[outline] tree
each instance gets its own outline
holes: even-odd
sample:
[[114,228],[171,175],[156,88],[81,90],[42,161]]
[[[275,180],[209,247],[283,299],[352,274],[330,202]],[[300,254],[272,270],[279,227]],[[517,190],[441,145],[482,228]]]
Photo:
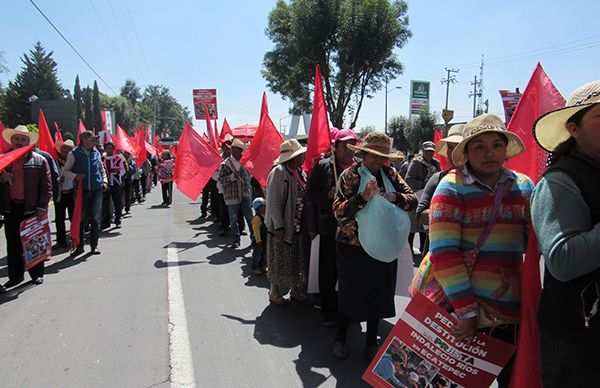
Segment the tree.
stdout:
[[359,130],[357,133],[360,139],[364,139],[365,136],[369,133],[376,131],[376,127],[372,125],[367,125]]
[[73,97],[76,103],[77,111],[77,118],[78,120],[83,118],[82,114],[83,112],[83,104],[82,93],[80,85],[79,77],[77,74],[75,81],[74,92]]
[[24,66],[21,71],[16,77],[14,81],[9,82],[5,96],[3,110],[1,114],[5,123],[10,126],[29,123],[32,121],[31,112],[31,104],[32,98],[47,100],[63,99],[63,89],[57,77],[57,63],[52,59],[53,51],[47,53],[41,43],[38,40],[35,44],[33,49],[28,54],[24,54],[21,60]]
[[437,113],[432,113],[426,110],[417,115],[411,115],[410,119],[410,125],[407,126],[404,132],[404,135],[410,146],[410,150],[413,152],[419,152],[422,142],[427,141],[433,141],[434,135],[434,126],[439,120]]
[[[4,58],[4,52],[0,50],[0,74],[8,72],[8,67],[6,66],[6,62]],[[4,102],[5,90],[2,86],[2,84],[0,81],[0,113],[1,115],[4,110]]]
[[94,124],[93,120],[92,99],[92,90],[88,85],[82,92],[85,113],[84,118],[84,124],[87,129],[91,130]]
[[394,139],[394,147],[398,150],[402,151],[406,154],[410,153],[411,148],[410,144],[406,138],[405,133],[409,128],[411,126],[411,122],[410,118],[403,116],[396,117],[392,117],[388,124],[388,128],[390,136]]
[[404,0],[293,0],[288,4],[283,0],[279,0],[270,13],[266,33],[276,46],[265,54],[262,73],[270,89],[291,100],[294,105],[292,113],[306,112],[311,110],[310,89],[314,82],[315,64],[319,64],[323,74],[327,104],[333,126],[343,128],[345,119],[350,119],[350,128],[355,126],[365,97],[369,98],[382,87],[386,79],[393,79],[402,73],[402,66],[394,52],[394,48],[401,48],[412,34],[408,28],[407,5]]
[[94,81],[94,84],[92,98],[92,106],[93,124],[92,128],[88,128],[90,131],[93,127],[98,131],[103,131],[102,118],[100,108],[100,95],[97,83],[97,81]]
[[120,96],[124,97],[130,102],[133,107],[139,102],[142,97],[141,90],[133,80],[127,79],[125,83],[121,88],[120,92]]
[[128,101],[126,97],[120,96],[109,96],[104,94],[100,94],[100,104],[102,107],[113,111],[115,115],[115,122],[119,124],[122,128],[127,129],[139,127],[142,122],[138,115],[135,107]]
[[142,116],[147,120],[153,120],[147,124],[153,124],[156,122],[154,133],[159,134],[165,134],[173,137],[178,138],[183,130],[184,125],[188,122],[191,122],[191,116],[189,110],[185,107],[181,106],[175,98],[170,93],[169,88],[161,85],[149,85],[145,88],[138,112]]

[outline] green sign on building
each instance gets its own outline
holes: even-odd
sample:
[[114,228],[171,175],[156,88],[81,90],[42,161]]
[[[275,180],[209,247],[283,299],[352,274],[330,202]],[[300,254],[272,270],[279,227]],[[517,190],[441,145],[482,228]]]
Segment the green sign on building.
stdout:
[[409,110],[410,114],[418,114],[429,106],[430,102],[430,81],[419,81],[411,80],[410,103],[410,108]]

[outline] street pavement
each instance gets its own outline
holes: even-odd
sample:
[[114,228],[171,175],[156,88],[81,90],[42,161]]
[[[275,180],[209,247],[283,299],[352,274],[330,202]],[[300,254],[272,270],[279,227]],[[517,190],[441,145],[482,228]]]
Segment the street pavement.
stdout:
[[[34,287],[26,273],[26,282],[0,296],[0,387],[157,387],[180,386],[217,387],[365,387],[361,376],[368,364],[364,355],[364,325],[351,325],[348,340],[350,355],[346,361],[337,360],[330,351],[335,329],[322,327],[320,312],[309,302],[277,306],[268,303],[268,280],[251,274],[250,238],[244,237],[238,250],[227,248],[230,238],[220,236],[213,222],[199,219],[199,203],[193,203],[174,189],[174,204],[168,208],[161,207],[160,190],[155,188],[144,203],[132,207],[131,216],[125,216],[121,230],[112,228],[102,233],[99,245],[102,255],[96,256],[87,254],[71,259],[66,252],[56,254],[46,265],[45,283]],[[383,322],[379,330],[383,340],[396,321],[392,319]],[[6,257],[0,260],[0,281],[7,280]],[[408,300],[397,296],[397,315],[401,313]],[[0,256],[7,252],[3,236],[0,243]]]

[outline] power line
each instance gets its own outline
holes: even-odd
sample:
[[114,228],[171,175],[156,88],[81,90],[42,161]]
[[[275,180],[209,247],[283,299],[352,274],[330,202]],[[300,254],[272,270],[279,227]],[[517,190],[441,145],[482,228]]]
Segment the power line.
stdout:
[[135,36],[138,47],[142,55],[142,58],[147,69],[151,77],[154,78],[150,67],[148,64],[143,48],[142,48],[136,26],[131,14],[128,4],[126,0],[124,0],[124,1],[130,22],[131,25]]

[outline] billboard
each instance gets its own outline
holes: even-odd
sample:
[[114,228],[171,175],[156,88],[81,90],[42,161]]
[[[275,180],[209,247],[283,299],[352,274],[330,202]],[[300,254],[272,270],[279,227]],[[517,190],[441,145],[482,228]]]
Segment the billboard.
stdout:
[[205,120],[205,113],[203,104],[205,101],[209,112],[210,119],[214,120],[218,119],[217,100],[217,94],[216,89],[193,89],[193,101],[195,114],[195,118],[199,120]]
[[411,80],[410,95],[410,101],[409,114],[418,114],[426,109],[430,104],[430,81],[419,81]]
[[499,90],[502,100],[505,112],[505,121],[507,125],[510,121],[515,110],[522,95],[518,88],[516,88],[515,92],[508,90]]

